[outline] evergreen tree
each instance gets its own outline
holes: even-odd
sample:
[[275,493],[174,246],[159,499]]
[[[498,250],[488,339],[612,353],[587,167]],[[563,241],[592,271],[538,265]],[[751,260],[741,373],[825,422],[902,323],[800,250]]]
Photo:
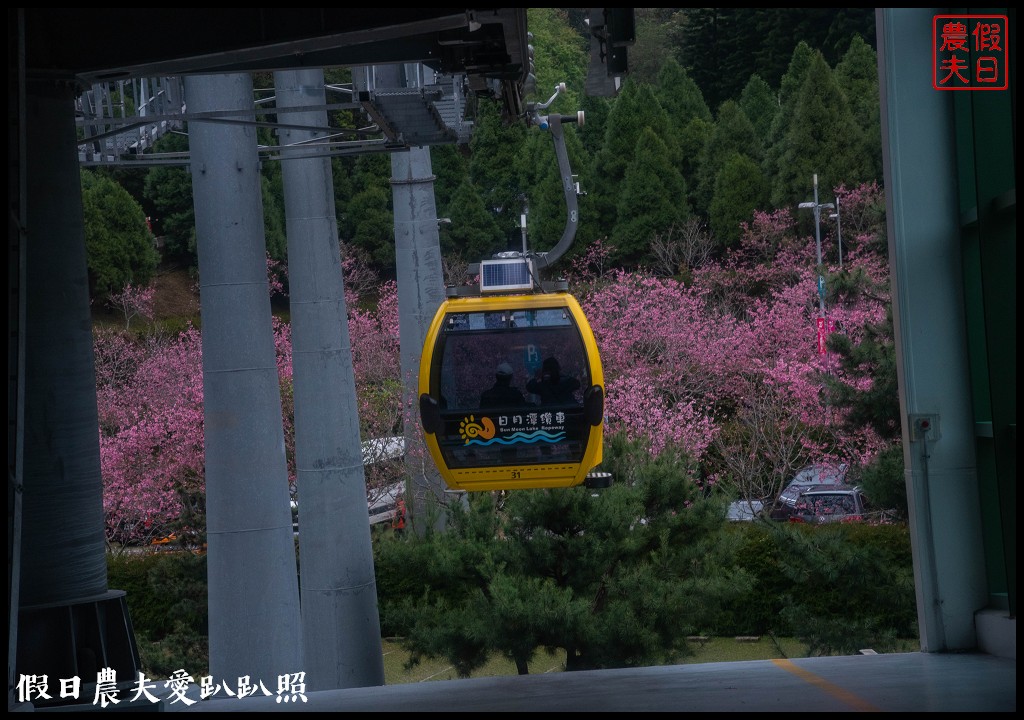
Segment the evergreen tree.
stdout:
[[754,127],[757,136],[763,144],[767,143],[771,126],[779,110],[778,99],[769,85],[756,72],[750,79],[741,94],[739,102],[740,106]]
[[468,178],[469,161],[468,157],[469,149],[466,145],[445,144],[430,147],[431,166],[435,179],[433,184],[436,207],[444,214],[443,208],[450,208],[453,196],[460,187]]
[[567,670],[637,666],[668,662],[688,653],[685,637],[715,625],[722,603],[749,589],[749,576],[732,570],[728,559],[732,544],[724,531],[721,503],[706,497],[691,478],[692,463],[685,455],[670,451],[652,460],[645,450],[620,438],[611,440],[605,457],[617,483],[597,495],[585,488],[514,491],[497,507],[493,494],[471,493],[468,511],[456,507],[447,533],[386,543],[379,550],[377,566],[383,575],[405,577],[401,595],[385,601],[382,614],[387,631],[401,634],[414,657],[443,656],[465,677],[497,651],[516,663],[520,673],[528,672],[530,661],[539,649],[565,649]]
[[801,41],[793,51],[787,71],[781,80],[778,95],[779,108],[770,126],[764,161],[764,173],[766,177],[774,179],[778,175],[782,142],[789,129],[798,95],[815,54],[806,42]]
[[[186,168],[167,165],[160,165],[149,168],[144,181],[143,190],[145,199],[152,204],[155,211],[153,222],[161,230],[164,241],[164,251],[166,255],[187,260],[191,266],[195,266],[195,224],[191,177]],[[155,145],[155,151],[164,153],[189,151],[187,135],[172,133],[160,138]]]
[[605,124],[605,133],[601,147],[594,156],[590,173],[590,194],[585,198],[583,206],[585,211],[582,215],[584,222],[596,228],[600,236],[607,236],[614,225],[616,209],[616,190],[621,183],[629,160],[632,156],[639,133],[640,112],[635,98],[638,90],[637,84],[627,79],[622,90],[613,102]]
[[473,184],[466,179],[455,192],[445,212],[451,223],[442,225],[440,234],[441,250],[444,255],[472,263],[489,258],[495,253],[505,249],[506,239],[493,216],[485,207]]
[[835,68],[836,81],[846,96],[850,109],[857,124],[863,133],[865,150],[871,162],[871,178],[882,180],[880,113],[877,61],[877,57],[873,48],[858,35],[851,40],[849,49]]
[[102,297],[119,292],[129,283],[138,286],[146,286],[154,275],[159,259],[142,207],[117,183],[92,171],[84,169],[80,171],[85,235],[91,295]]
[[601,148],[604,142],[607,123],[611,108],[615,101],[608,98],[584,95],[581,101],[580,108],[584,113],[585,122],[579,134],[587,158],[593,158]]
[[816,53],[808,71],[795,105],[791,124],[779,147],[779,162],[771,200],[776,207],[791,206],[807,199],[814,173],[818,175],[819,188],[833,188],[843,184],[854,184],[869,179],[871,166],[864,150],[863,134],[857,125],[848,107],[845,96],[837,84],[831,70],[820,53]]
[[264,218],[264,230],[266,249],[270,257],[278,261],[285,261],[287,257],[287,247],[286,224],[284,205],[283,176],[280,163],[276,162],[271,163],[263,162],[261,173],[261,194]]
[[488,211],[494,214],[499,226],[510,231],[518,222],[522,207],[523,190],[517,161],[525,138],[526,129],[521,124],[507,125],[502,121],[497,105],[493,103],[480,103],[470,147],[471,151],[469,167],[470,178]]
[[679,148],[679,169],[686,183],[689,193],[688,200],[692,206],[697,185],[696,176],[700,154],[713,128],[713,118],[698,86],[674,58],[669,58],[661,69],[655,89],[655,96],[666,112],[672,124],[672,133],[676,137]]
[[675,61],[673,44],[671,19],[673,8],[668,8],[634,8],[636,33],[635,43],[628,49],[629,76],[639,82],[653,85],[658,82],[658,78],[665,65]]
[[717,84],[718,90],[712,96],[715,107],[727,100],[736,100],[740,95],[745,81],[760,65],[758,55],[765,43],[764,28],[764,20],[773,10],[766,8],[721,8],[718,26],[719,48],[719,59]]
[[394,227],[393,212],[391,208],[392,195],[378,186],[373,185],[355,194],[349,203],[347,212],[348,228],[352,244],[364,252],[378,273],[385,273],[393,269],[395,264]]
[[679,168],[687,187],[689,204],[695,208],[697,204],[697,195],[698,179],[701,168],[702,155],[715,130],[715,123],[711,120],[706,120],[700,117],[694,117],[680,132],[678,140],[681,158]]
[[611,228],[615,225],[621,188],[628,167],[632,164],[640,136],[648,127],[661,139],[665,146],[666,160],[674,166],[678,164],[679,154],[668,115],[658,102],[650,86],[627,80],[622,92],[616,100],[608,119],[604,145],[595,157],[592,175],[593,196],[590,200],[589,208],[593,213],[593,221],[601,228]]
[[727,160],[735,153],[743,154],[759,162],[762,156],[762,147],[752,124],[740,107],[735,101],[730,100],[723,103],[719,109],[717,121],[711,135],[701,152],[697,176],[698,182],[695,205],[698,212],[708,213],[715,190],[716,178]]
[[836,63],[848,47],[850,38],[856,33],[866,38],[874,38],[874,8],[682,8],[672,16],[670,30],[675,41],[679,60],[691,73],[711,106],[716,107],[724,100],[737,98],[742,88],[741,83],[756,71],[772,87],[778,86],[796,47],[800,42],[821,50],[830,64]]
[[160,236],[159,224],[154,221],[155,209],[150,201],[145,197],[145,181],[149,168],[141,167],[134,167],[122,165],[113,165],[108,167],[99,166],[91,169],[95,172],[109,178],[126,190],[141,206],[153,225],[153,231],[155,235]]
[[670,153],[658,134],[648,127],[643,130],[620,189],[617,218],[612,235],[612,242],[615,248],[614,258],[620,263],[628,265],[644,262],[648,257],[648,246],[654,234],[663,233],[674,225],[682,223],[689,215],[684,179],[670,160]]
[[[899,400],[891,305],[889,305],[885,322],[865,324],[862,337],[856,343],[846,334],[839,332],[829,335],[828,349],[837,356],[840,366],[840,376],[825,375],[822,379],[828,389],[828,400],[830,404],[847,410],[846,426],[850,428],[870,427],[881,437],[890,441],[899,441],[901,430]],[[859,282],[848,274],[845,278],[837,275],[829,276],[834,285]],[[849,381],[858,377],[864,381],[856,384]],[[848,381],[842,382],[839,377],[845,377]]]
[[344,220],[349,199],[354,195],[353,182],[352,178],[354,170],[354,158],[341,156],[331,158],[335,203],[335,214],[340,236],[344,237]]
[[755,210],[762,209],[767,202],[769,191],[769,183],[762,173],[757,163],[747,156],[740,153],[733,153],[719,172],[715,184],[715,190],[709,213],[711,227],[719,247],[733,246],[739,240],[742,231],[741,223],[749,221]]
[[905,519],[909,517],[903,450],[903,446],[897,443],[884,450],[866,467],[861,470],[858,483],[874,507],[894,510],[898,519]]
[[393,198],[390,183],[391,171],[390,156],[385,153],[371,153],[358,156],[354,166],[352,185],[355,192],[346,205],[345,215],[339,225],[339,235],[344,242],[350,243],[364,253],[378,274],[388,275],[393,272],[395,259],[394,238],[394,223],[392,205]]
[[688,69],[689,74],[701,89],[704,97],[713,107],[717,107],[725,97],[718,84],[722,54],[721,44],[727,22],[723,15],[729,9],[715,8],[688,8],[680,10],[680,16],[677,21],[678,31],[679,62]]
[[675,131],[678,132],[688,125],[693,118],[698,118],[709,122],[713,119],[710,111],[698,86],[674,58],[670,57],[664,63],[657,76],[655,86],[655,97],[666,112]]

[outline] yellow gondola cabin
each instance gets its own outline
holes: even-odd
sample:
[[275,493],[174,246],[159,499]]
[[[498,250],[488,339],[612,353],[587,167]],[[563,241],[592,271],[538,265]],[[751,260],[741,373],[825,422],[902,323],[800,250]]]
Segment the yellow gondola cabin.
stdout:
[[421,420],[427,446],[449,488],[459,490],[493,490],[575,486],[584,482],[589,472],[601,462],[604,392],[602,367],[593,333],[576,299],[564,291],[551,293],[450,298],[441,305],[426,336],[420,365],[419,386]]

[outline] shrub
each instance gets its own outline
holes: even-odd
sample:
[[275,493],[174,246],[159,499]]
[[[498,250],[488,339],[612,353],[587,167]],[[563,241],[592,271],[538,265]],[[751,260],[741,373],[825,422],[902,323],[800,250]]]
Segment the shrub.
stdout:
[[148,552],[114,555],[108,554],[108,582],[110,587],[126,591],[129,611],[138,644],[143,670],[147,677],[169,677],[175,670],[184,669],[195,678],[208,674],[208,629],[206,557],[188,552]]

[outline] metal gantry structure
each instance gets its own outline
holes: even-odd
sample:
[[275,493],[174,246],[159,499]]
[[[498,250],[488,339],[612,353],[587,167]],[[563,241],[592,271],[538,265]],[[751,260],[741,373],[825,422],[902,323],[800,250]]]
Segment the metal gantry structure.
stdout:
[[[185,133],[189,122],[242,123],[262,127],[316,130],[315,146],[318,156],[327,157],[368,153],[405,151],[412,147],[469,143],[473,124],[466,117],[469,88],[466,74],[442,75],[421,63],[404,64],[397,84],[394,74],[381,74],[378,66],[361,66],[350,69],[352,80],[346,83],[320,83],[325,95],[324,102],[302,108],[278,108],[271,88],[254,90],[254,119],[244,122],[224,111],[191,112],[186,101],[182,77],[176,76],[96,83],[76,98],[76,125],[80,132],[79,159],[83,166],[127,166],[188,165],[191,161],[189,151],[155,151],[156,141],[170,133]],[[290,114],[311,111],[325,112],[326,125],[314,128],[290,122]],[[260,145],[259,153],[261,160],[280,160],[289,148],[281,145]],[[360,118],[365,122],[350,126],[335,124],[343,116]]]

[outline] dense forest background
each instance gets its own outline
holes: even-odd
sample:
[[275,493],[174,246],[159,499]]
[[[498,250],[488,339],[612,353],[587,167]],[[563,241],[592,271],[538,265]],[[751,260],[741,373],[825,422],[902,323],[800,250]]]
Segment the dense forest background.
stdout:
[[[716,256],[735,242],[753,211],[790,207],[810,198],[812,174],[818,173],[825,203],[835,187],[882,179],[872,8],[779,8],[766,9],[636,8],[636,41],[629,51],[629,78],[618,98],[585,98],[583,91],[589,48],[584,9],[530,9],[529,24],[536,50],[537,101],[545,101],[561,81],[569,88],[551,110],[568,113],[585,110],[585,125],[567,130],[572,166],[586,195],[580,199],[581,224],[573,252],[582,253],[595,240],[606,238],[616,247],[611,260],[618,265],[679,272],[653,249],[688,226],[711,233]],[[475,132],[469,145],[431,147],[438,215],[453,220],[442,228],[441,247],[452,268],[521,246],[520,213],[528,208],[531,249],[549,249],[561,235],[565,213],[550,139],[539,129],[502,123],[494,103],[481,99],[472,109]],[[103,211],[87,219],[94,291],[102,299],[131,280],[144,285],[156,269],[150,232],[161,238],[164,258],[195,267],[191,187],[187,170],[179,166],[85,171],[109,177],[141,207],[128,222]],[[340,242],[383,277],[394,277],[389,157],[379,153],[333,159]],[[280,166],[265,162],[264,205],[268,252],[275,261],[286,261]],[[165,137],[156,149],[165,152],[187,150],[186,134]],[[271,76],[254,78],[260,98],[272,91]],[[345,82],[347,69],[327,70],[328,82]],[[91,197],[109,196],[117,189],[103,182]],[[338,124],[350,125],[362,118],[336,117]]]

